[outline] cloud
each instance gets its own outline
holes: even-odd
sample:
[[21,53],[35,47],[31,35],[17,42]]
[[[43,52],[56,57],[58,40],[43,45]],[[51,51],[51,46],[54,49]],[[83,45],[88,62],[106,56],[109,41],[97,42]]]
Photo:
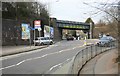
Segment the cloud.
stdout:
[[[100,3],[111,3],[115,1],[119,1],[117,0],[39,0],[42,1],[45,3],[49,3],[50,5],[50,11],[51,17],[54,17],[58,19],[69,20],[74,21],[78,21],[82,22],[84,21],[89,17],[91,17],[91,13],[92,14],[98,11],[98,9],[96,9],[87,5],[83,4],[83,2],[90,3],[88,4],[92,5],[96,7],[100,7]],[[103,15],[102,13],[97,15],[96,15],[93,17],[91,18],[96,21],[95,22],[99,21],[99,19],[101,19]]]

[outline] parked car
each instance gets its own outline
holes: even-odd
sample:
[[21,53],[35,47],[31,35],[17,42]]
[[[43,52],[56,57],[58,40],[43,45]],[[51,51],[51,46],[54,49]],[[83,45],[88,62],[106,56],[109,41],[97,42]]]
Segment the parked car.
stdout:
[[116,39],[111,36],[106,36],[101,38],[100,38],[98,43],[96,44],[99,46],[110,46],[115,44],[111,43],[116,40]]
[[96,44],[99,46],[108,46],[110,44],[110,40],[106,37],[101,37],[103,38],[100,38],[98,43]]
[[34,43],[35,41],[35,45],[42,45],[49,44],[53,44],[53,40],[51,39],[49,38],[51,37],[37,37],[37,39],[35,39]]
[[107,36],[107,40],[108,39],[111,41],[115,41],[116,39],[111,36]]

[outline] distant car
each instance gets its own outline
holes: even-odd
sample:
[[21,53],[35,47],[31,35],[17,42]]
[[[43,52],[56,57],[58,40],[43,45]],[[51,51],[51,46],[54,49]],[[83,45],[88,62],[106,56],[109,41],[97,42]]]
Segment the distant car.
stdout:
[[68,42],[70,40],[74,40],[74,37],[72,36],[68,36],[67,38]]
[[111,41],[115,41],[116,39],[111,36],[107,36],[107,40],[108,39]]
[[111,36],[106,36],[101,38],[100,38],[99,42],[96,44],[99,46],[108,46],[115,45],[110,42],[112,42],[116,40],[116,39]]
[[99,42],[96,44],[99,46],[109,46],[110,45],[110,41],[107,37],[103,37],[101,38],[100,38]]
[[35,41],[35,45],[43,45],[48,44],[52,45],[53,44],[53,40],[51,39],[49,38],[51,37],[37,37],[37,39],[35,39],[34,43]]

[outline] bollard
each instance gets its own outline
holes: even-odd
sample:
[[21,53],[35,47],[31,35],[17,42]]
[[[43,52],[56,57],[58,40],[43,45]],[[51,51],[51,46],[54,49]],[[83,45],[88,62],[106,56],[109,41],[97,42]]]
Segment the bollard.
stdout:
[[84,45],[87,45],[86,37],[85,36]]

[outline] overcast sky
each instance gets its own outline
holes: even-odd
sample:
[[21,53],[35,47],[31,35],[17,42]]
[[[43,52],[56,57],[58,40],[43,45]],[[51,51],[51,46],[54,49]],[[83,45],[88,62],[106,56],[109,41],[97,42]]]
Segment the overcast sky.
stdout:
[[[97,23],[101,18],[102,20],[105,13],[100,11],[100,10],[97,9],[90,6],[94,6],[100,8],[101,8],[105,7],[101,4],[105,4],[108,3],[106,4],[112,3],[114,3],[120,0],[39,0],[39,1],[48,5],[47,7],[49,7],[50,15],[52,17],[54,17],[60,20],[65,20],[74,21],[85,22],[85,20],[89,17],[91,17],[94,22]],[[84,4],[84,3],[88,3],[89,5]],[[106,7],[108,7],[108,5],[104,6]],[[98,14],[95,14],[96,13]]]

